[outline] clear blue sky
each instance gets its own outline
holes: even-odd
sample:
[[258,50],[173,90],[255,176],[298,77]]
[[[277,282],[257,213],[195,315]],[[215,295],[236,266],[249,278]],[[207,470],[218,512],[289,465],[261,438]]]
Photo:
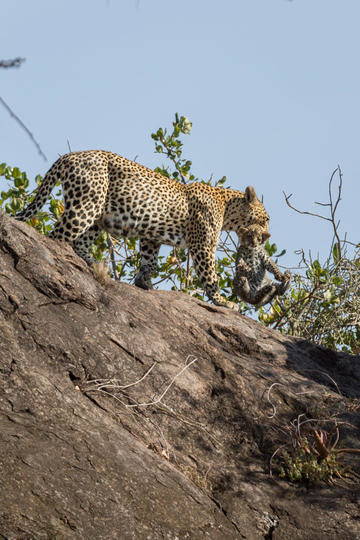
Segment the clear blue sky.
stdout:
[[193,121],[193,132],[185,141],[185,153],[193,162],[193,172],[203,178],[227,176],[230,186],[242,190],[251,183],[262,196],[271,218],[272,241],[288,251],[281,262],[289,267],[298,261],[293,251],[300,248],[325,255],[331,236],[330,225],[310,217],[297,215],[286,206],[281,192],[293,193],[293,203],[302,209],[320,211],[313,201],[326,202],[329,175],[339,162],[344,174],[343,199],[339,209],[342,233],[347,231],[349,239],[359,242],[360,155],[359,148],[360,114],[360,0],[225,0],[51,0],[3,0],[1,4],[0,59],[26,57],[26,62],[18,69],[0,69],[0,94],[36,137],[49,161],[44,162],[29,139],[4,108],[0,107],[1,143],[0,160],[27,171],[30,176],[45,172],[58,155],[68,152],[67,139],[73,150],[101,148],[116,152],[152,168],[161,163],[161,156],[155,155],[150,134],[161,126],[170,125],[176,111]]

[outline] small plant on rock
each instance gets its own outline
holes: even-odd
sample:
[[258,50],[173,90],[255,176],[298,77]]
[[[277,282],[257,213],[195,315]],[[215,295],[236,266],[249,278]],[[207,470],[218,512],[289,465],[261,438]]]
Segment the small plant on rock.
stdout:
[[[344,453],[360,453],[360,449],[352,448],[339,448],[338,445],[340,437],[339,430],[339,425],[336,421],[331,429],[327,430],[318,426],[315,427],[311,426],[312,421],[305,420],[301,421],[301,416],[295,421],[286,426],[282,426],[282,433],[286,433],[290,439],[287,443],[274,453],[272,457],[278,452],[280,457],[279,476],[285,478],[293,482],[303,482],[310,485],[322,482],[333,483],[337,479],[354,478],[355,474],[349,466],[344,464],[342,458]],[[306,434],[302,435],[300,429],[305,424],[308,426],[306,430]]]

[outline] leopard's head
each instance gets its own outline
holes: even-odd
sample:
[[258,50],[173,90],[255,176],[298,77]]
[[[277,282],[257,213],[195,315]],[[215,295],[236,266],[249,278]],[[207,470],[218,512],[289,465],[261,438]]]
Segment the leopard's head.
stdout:
[[248,228],[251,226],[256,226],[264,232],[268,233],[269,223],[269,216],[263,204],[258,198],[254,189],[252,186],[248,186],[243,194],[233,196],[228,202],[226,212],[224,218],[224,230],[234,230],[240,237],[240,228]]

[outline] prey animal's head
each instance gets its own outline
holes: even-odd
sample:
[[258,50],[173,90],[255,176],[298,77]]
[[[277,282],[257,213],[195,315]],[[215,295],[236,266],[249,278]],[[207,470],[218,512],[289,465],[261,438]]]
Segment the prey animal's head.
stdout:
[[247,228],[241,227],[238,231],[239,240],[241,245],[246,247],[253,248],[264,243],[270,236],[270,233],[261,227],[257,225],[251,225]]

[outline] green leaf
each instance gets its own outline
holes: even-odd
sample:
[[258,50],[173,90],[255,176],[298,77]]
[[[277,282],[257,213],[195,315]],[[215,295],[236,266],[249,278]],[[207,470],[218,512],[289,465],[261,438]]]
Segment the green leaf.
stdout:
[[336,265],[339,262],[341,255],[338,244],[334,244],[333,249],[333,258]]
[[12,173],[11,173],[14,179],[19,178],[21,176],[21,172],[19,168],[15,167],[12,169]]
[[334,277],[333,275],[332,281],[334,285],[339,286],[343,283],[343,279],[340,277],[335,275]]
[[20,176],[21,177],[17,177],[14,179],[14,183],[17,188],[18,188],[22,187],[24,182],[23,183],[23,178]]

